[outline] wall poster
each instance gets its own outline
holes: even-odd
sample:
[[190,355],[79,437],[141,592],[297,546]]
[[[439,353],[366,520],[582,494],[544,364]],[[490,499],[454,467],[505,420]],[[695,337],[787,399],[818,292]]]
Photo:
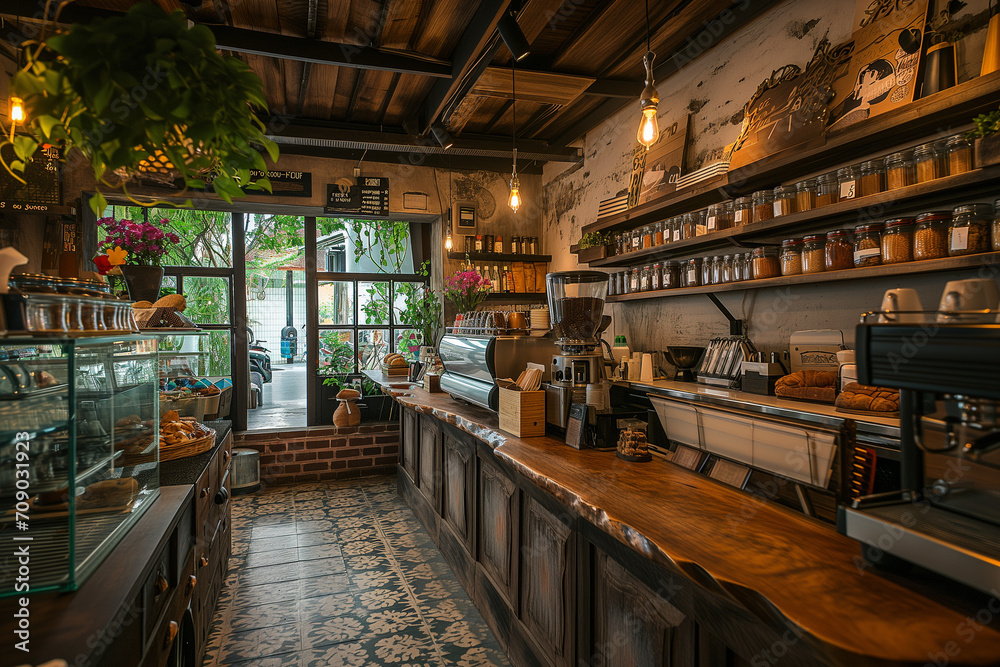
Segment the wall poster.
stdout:
[[645,154],[644,164],[641,174],[641,182],[637,203],[643,203],[673,193],[676,189],[677,179],[681,176],[684,164],[690,116],[685,115],[683,119],[661,127],[659,139]]

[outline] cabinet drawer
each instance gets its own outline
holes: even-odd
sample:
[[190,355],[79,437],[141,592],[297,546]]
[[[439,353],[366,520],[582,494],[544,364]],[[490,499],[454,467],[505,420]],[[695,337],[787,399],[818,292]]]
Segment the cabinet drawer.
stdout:
[[169,601],[179,579],[175,566],[171,567],[176,557],[176,534],[157,558],[143,585],[143,612],[145,636],[149,637],[154,625]]
[[516,564],[519,516],[519,493],[516,485],[498,466],[487,459],[479,457],[479,485],[480,495],[477,508],[478,560],[503,596],[510,607],[514,608],[516,601]]
[[443,437],[443,456],[444,494],[442,510],[442,516],[446,522],[463,542],[467,550],[471,553],[473,544],[473,537],[475,489],[475,465],[476,457],[474,445],[445,430]]
[[416,469],[420,436],[418,422],[418,415],[414,410],[404,408],[401,412],[401,432],[400,465],[413,482],[418,483]]
[[[189,554],[182,572],[180,583],[169,597],[169,602],[165,612],[157,621],[146,644],[146,655],[142,667],[163,667],[168,664],[168,659],[175,648],[179,652],[188,651],[190,660],[194,660],[197,641],[197,633],[192,623],[192,617],[186,613],[192,604],[192,599],[198,588],[199,581],[195,573],[195,553],[193,549]],[[182,629],[187,636],[183,647],[181,633]],[[179,660],[177,664],[188,664],[183,660]]]
[[435,418],[421,417],[420,422],[420,437],[418,467],[418,487],[436,513],[440,512],[440,503],[442,487],[442,481],[441,430]]

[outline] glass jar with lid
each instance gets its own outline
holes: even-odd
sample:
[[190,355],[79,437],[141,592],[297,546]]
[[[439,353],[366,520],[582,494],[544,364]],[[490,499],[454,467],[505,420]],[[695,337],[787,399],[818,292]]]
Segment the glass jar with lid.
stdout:
[[681,216],[682,235],[682,239],[693,239],[696,235],[696,225],[697,227],[696,219],[692,213],[688,213]]
[[642,249],[648,249],[653,247],[653,229],[652,225],[647,225],[642,228]]
[[796,211],[805,211],[814,209],[817,205],[816,201],[817,197],[817,184],[815,179],[806,179],[795,183],[796,197]]
[[630,284],[630,272],[628,269],[618,272],[617,276],[618,284],[618,291],[619,295],[623,295],[631,293]]
[[991,236],[992,240],[992,249],[995,251],[1000,251],[1000,198],[994,201],[994,213]]
[[860,166],[861,181],[860,192],[860,196],[869,196],[883,192],[886,188],[885,183],[885,167],[884,160],[879,159],[862,162]]
[[662,281],[662,264],[658,262],[655,262],[650,265],[651,270],[650,277],[650,290],[660,290]]
[[677,261],[669,260],[664,262],[662,268],[661,285],[662,289],[673,289],[681,286],[680,271],[680,265]]
[[707,234],[707,210],[703,209],[701,210],[695,211],[689,214],[694,223],[695,232],[695,236],[702,236]]
[[742,255],[741,262],[741,280],[752,280],[752,252],[747,252]]
[[733,202],[730,200],[708,206],[706,218],[706,227],[707,233],[728,229],[733,226]]
[[616,273],[608,274],[608,296],[616,296],[618,293],[617,287],[618,283]]
[[948,175],[954,175],[964,173],[973,169],[973,142],[964,135],[956,135],[949,138],[946,142],[945,147],[948,170]]
[[715,257],[706,257],[702,259],[701,272],[701,285],[709,285],[713,284],[713,279],[712,274]]
[[838,192],[838,201],[853,199],[860,196],[860,187],[861,171],[859,166],[855,165],[851,165],[837,170]]
[[654,232],[654,245],[658,246],[664,244],[664,221],[659,221],[653,224]]
[[878,266],[882,263],[881,251],[883,223],[865,223],[855,227],[855,236],[853,266],[858,267]]
[[702,260],[699,258],[692,258],[685,263],[681,275],[681,281],[683,287],[701,286]]
[[725,255],[722,259],[720,278],[720,283],[728,283],[738,279],[734,277],[734,270],[737,262],[734,262],[735,255]]
[[779,257],[780,265],[781,275],[785,276],[792,275],[798,275],[802,273],[802,248],[803,242],[801,238],[792,238],[783,240]]
[[630,245],[630,252],[634,252],[642,249],[642,237],[641,228],[637,228],[629,231],[631,240]]
[[778,248],[771,246],[756,247],[752,252],[752,279],[757,280],[777,277],[781,275],[781,271]]
[[892,190],[909,186],[914,184],[916,180],[912,151],[906,150],[887,155],[885,159],[886,183],[886,190]]
[[935,143],[931,142],[914,147],[913,158],[917,183],[922,183],[931,181],[948,175],[947,168],[947,163],[942,154],[940,154]]
[[747,196],[743,196],[734,200],[733,209],[733,218],[734,226],[740,226],[748,224],[753,221],[753,203],[751,197]]
[[960,256],[990,251],[991,247],[990,238],[990,230],[993,220],[993,207],[989,204],[967,204],[953,208],[953,216],[949,231],[949,256]]
[[826,236],[825,253],[825,271],[848,269],[854,267],[854,235],[851,229],[829,231]]
[[882,264],[892,264],[913,261],[914,218],[898,218],[885,221],[882,236]]
[[711,272],[712,270],[711,284],[720,284],[724,282],[723,278],[724,274],[724,256],[714,256],[712,262]]
[[825,254],[826,236],[822,234],[804,236],[801,256],[802,274],[811,274],[825,271]]
[[774,194],[773,190],[761,190],[753,192],[751,197],[753,210],[752,222],[760,222],[774,218],[774,209],[773,205],[774,199]]
[[951,222],[952,215],[951,211],[935,211],[920,214],[916,218],[916,225],[914,230],[913,255],[915,260],[935,259],[948,256],[949,241],[948,232]]
[[816,206],[819,207],[830,205],[839,202],[839,182],[836,173],[828,173],[817,176],[817,189]]
[[642,292],[649,291],[651,283],[651,269],[650,265],[644,265],[639,268],[639,291]]
[[775,187],[773,193],[774,195],[773,208],[774,217],[789,215],[796,212],[796,191],[794,186],[779,186]]
[[683,239],[683,226],[681,217],[678,216],[671,219],[671,239],[674,243]]

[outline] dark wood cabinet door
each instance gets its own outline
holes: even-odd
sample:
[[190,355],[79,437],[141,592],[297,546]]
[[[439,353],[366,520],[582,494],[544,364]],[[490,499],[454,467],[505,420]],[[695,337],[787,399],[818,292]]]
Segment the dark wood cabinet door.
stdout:
[[487,459],[480,457],[479,496],[477,519],[479,562],[507,601],[510,607],[514,607],[515,593],[516,558],[518,527],[518,490],[515,484],[498,466]]
[[525,498],[522,520],[522,541],[520,552],[521,621],[543,653],[555,665],[568,664],[571,660],[572,641],[575,618],[572,529],[533,499]]
[[447,431],[443,434],[444,465],[443,469],[444,479],[443,518],[465,545],[467,550],[472,551],[474,494],[475,490],[475,454],[474,443]]
[[698,667],[694,623],[675,607],[658,595],[615,560],[597,549],[594,565],[595,586],[593,642],[594,664],[660,667]]
[[404,408],[401,411],[402,426],[401,430],[400,465],[412,481],[417,482],[416,465],[418,452],[419,440],[418,415],[415,410]]
[[440,502],[443,484],[442,473],[441,438],[441,429],[436,419],[429,417],[421,417],[419,421],[420,428],[419,449],[419,455],[417,464],[418,476],[418,488],[430,504],[435,513],[440,513]]

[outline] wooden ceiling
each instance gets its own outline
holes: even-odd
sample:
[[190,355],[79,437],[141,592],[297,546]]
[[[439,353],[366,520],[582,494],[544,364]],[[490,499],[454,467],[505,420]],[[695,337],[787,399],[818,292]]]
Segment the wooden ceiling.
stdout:
[[[516,67],[517,137],[544,162],[547,148],[563,148],[623,105],[637,103],[644,79],[642,57],[646,50],[646,18],[642,0],[294,0],[202,0],[197,8],[178,0],[154,0],[167,10],[182,9],[191,21],[211,26],[221,49],[242,58],[262,79],[271,114],[296,130],[289,133],[300,146],[314,134],[313,147],[337,147],[361,132],[385,136],[385,144],[425,145],[432,154],[439,146],[429,140],[431,124],[441,123],[455,139],[455,151],[460,154],[466,142],[479,142],[467,155],[490,156],[490,141],[499,149],[509,144],[515,115],[511,91],[511,55],[495,28],[500,17],[512,11],[532,50]],[[717,24],[729,33],[774,3],[725,0],[649,0],[652,50],[657,53],[658,78],[676,70],[679,60],[670,58],[725,11],[733,19]],[[108,11],[126,11],[136,0],[79,0],[62,13],[66,21],[84,21]],[[15,15],[19,7],[15,0],[0,0],[0,14]],[[580,159],[577,152],[555,151],[550,159]]]

